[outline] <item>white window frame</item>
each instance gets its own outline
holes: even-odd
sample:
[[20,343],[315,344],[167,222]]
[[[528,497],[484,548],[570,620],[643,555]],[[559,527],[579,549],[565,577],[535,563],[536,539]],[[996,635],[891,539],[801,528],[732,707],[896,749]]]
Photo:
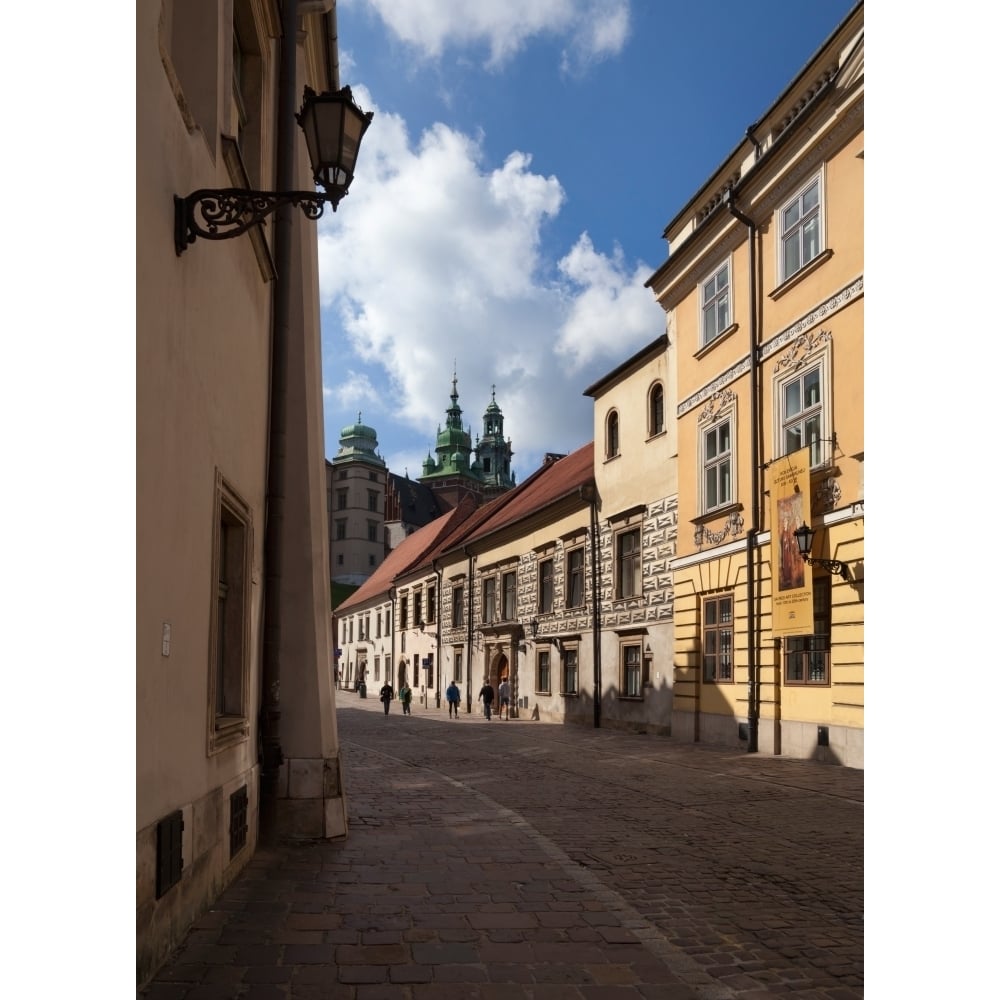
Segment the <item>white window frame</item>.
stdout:
[[[728,258],[700,283],[700,344],[704,348],[716,340],[733,325],[732,257]],[[724,269],[727,273],[725,290],[720,292],[717,288],[708,286],[717,284],[717,280]],[[716,328],[710,335],[707,320],[709,309],[713,315]],[[724,315],[720,317],[720,307],[725,309]]]
[[[777,213],[775,246],[777,255],[777,271],[780,285],[789,280],[822,255],[826,247],[825,202],[825,188],[824,171],[820,170],[801,185],[795,193],[780,206]],[[804,196],[814,185],[817,189],[817,206],[804,214],[800,214],[793,224],[786,221],[786,215],[793,206],[799,207]],[[805,260],[804,245],[802,235],[812,219],[815,219],[818,230],[815,251]],[[799,248],[799,261],[797,266],[790,270],[787,269],[785,247],[787,242],[794,235]]]
[[[832,462],[832,352],[828,341],[822,349],[816,350],[799,360],[792,369],[775,376],[773,408],[774,418],[774,454],[779,457],[789,454],[810,443],[804,439],[798,448],[788,450],[785,433],[792,422],[786,412],[786,391],[792,382],[800,382],[818,370],[819,402],[818,438],[814,438],[815,446],[810,453],[810,468],[814,470],[827,467]],[[801,422],[812,407],[807,407],[797,413],[795,422]]]
[[[643,526],[640,520],[623,526],[615,530],[613,539],[614,567],[614,600],[632,600],[643,596],[642,562],[643,552]],[[623,537],[634,533],[638,543],[634,552],[628,554],[629,563],[633,568],[629,574],[631,587],[631,592],[625,593],[625,585],[626,575],[620,548]]]
[[[716,415],[710,422],[702,425],[699,430],[699,498],[701,515],[707,515],[717,510],[724,510],[733,504],[738,496],[737,487],[737,461],[736,444],[738,440],[735,407],[730,407]],[[729,445],[728,454],[730,491],[728,497],[709,506],[707,476],[710,464],[716,467],[723,465],[720,455],[709,456],[709,436],[717,433],[725,423],[729,423]]]
[[[621,454],[621,420],[617,408],[612,408],[605,417],[605,460],[610,460],[617,457]],[[612,422],[614,426],[613,442],[612,440]]]

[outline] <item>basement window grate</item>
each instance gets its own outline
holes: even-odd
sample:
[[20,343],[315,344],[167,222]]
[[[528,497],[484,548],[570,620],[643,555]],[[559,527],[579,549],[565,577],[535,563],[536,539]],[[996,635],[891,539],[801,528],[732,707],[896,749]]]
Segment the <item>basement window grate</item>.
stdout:
[[181,810],[178,810],[157,823],[156,899],[160,898],[174,885],[180,881],[183,867],[182,847],[183,819]]
[[248,787],[244,785],[230,796],[230,824],[229,828],[230,842],[230,859],[236,856],[246,844],[248,831],[247,815],[248,809]]

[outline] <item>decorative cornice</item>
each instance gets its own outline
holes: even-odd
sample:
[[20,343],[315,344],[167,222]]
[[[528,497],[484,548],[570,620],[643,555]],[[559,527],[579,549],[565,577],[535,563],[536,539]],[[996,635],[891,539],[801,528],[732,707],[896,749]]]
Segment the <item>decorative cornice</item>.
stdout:
[[677,415],[682,416],[699,405],[710,397],[717,395],[727,386],[736,381],[750,370],[750,362],[749,355],[747,355],[709,384],[687,399],[678,404]]
[[[791,344],[817,324],[842,309],[864,293],[864,276],[862,275],[822,303],[809,313],[764,343],[759,350],[762,361]],[[677,404],[677,417],[683,416],[736,381],[750,370],[750,356],[746,355],[707,385]]]
[[784,348],[822,320],[834,314],[864,293],[864,276],[862,275],[839,291],[796,322],[762,344],[760,351],[762,361]]

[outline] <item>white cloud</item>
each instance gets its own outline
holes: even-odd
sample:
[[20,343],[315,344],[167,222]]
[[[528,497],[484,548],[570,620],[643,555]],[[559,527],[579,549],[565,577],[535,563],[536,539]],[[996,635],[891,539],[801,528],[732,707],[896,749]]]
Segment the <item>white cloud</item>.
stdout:
[[405,0],[360,0],[376,11],[390,31],[429,60],[439,60],[448,49],[484,46],[489,54],[485,64],[490,69],[499,69],[530,41],[541,36],[561,38],[565,45],[562,60],[564,70],[579,71],[591,62],[621,52],[628,34],[630,0]]
[[[401,462],[416,476],[448,408],[452,374],[456,369],[464,422],[479,434],[493,384],[516,452],[515,465],[523,479],[545,451],[569,451],[592,437],[592,402],[581,394],[587,385],[663,331],[662,313],[642,281],[652,270],[640,261],[630,268],[619,247],[609,258],[595,249],[586,233],[558,263],[542,255],[542,229],[559,214],[566,196],[557,178],[532,172],[530,155],[515,151],[496,169],[485,163],[480,140],[436,123],[413,142],[401,118],[378,109],[365,139],[363,167],[337,213],[320,220],[320,281],[324,315],[325,383],[338,391],[328,401],[327,444],[333,449],[346,406],[365,409],[364,422],[375,427],[382,443],[403,429],[423,435],[424,444]],[[387,385],[377,387],[353,370],[375,372],[379,366],[387,372]],[[373,107],[371,96],[360,87],[354,93],[363,108]]]

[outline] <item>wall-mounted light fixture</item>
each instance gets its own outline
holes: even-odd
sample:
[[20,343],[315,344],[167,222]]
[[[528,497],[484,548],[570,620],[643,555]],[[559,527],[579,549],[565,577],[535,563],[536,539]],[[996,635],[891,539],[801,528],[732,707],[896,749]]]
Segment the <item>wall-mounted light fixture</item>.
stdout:
[[532,618],[529,623],[530,632],[533,639],[537,637],[538,630],[539,624],[537,618]]
[[426,623],[422,620],[418,622],[418,627],[421,632],[424,632],[426,627]]
[[311,191],[262,192],[238,188],[197,190],[185,197],[175,196],[175,249],[178,256],[198,237],[213,240],[229,239],[243,234],[284,204],[300,207],[308,219],[315,220],[321,217],[328,201],[334,211],[352,183],[361,140],[373,117],[373,112],[363,112],[354,101],[349,86],[338,91],[318,94],[306,86],[302,107],[296,118],[305,135],[315,183],[323,188],[323,192]]
[[849,580],[847,565],[839,560],[831,560],[820,558],[812,558],[811,553],[815,532],[812,528],[803,523],[800,527],[793,532],[801,556],[804,562],[820,566],[832,574],[840,575],[843,580]]

